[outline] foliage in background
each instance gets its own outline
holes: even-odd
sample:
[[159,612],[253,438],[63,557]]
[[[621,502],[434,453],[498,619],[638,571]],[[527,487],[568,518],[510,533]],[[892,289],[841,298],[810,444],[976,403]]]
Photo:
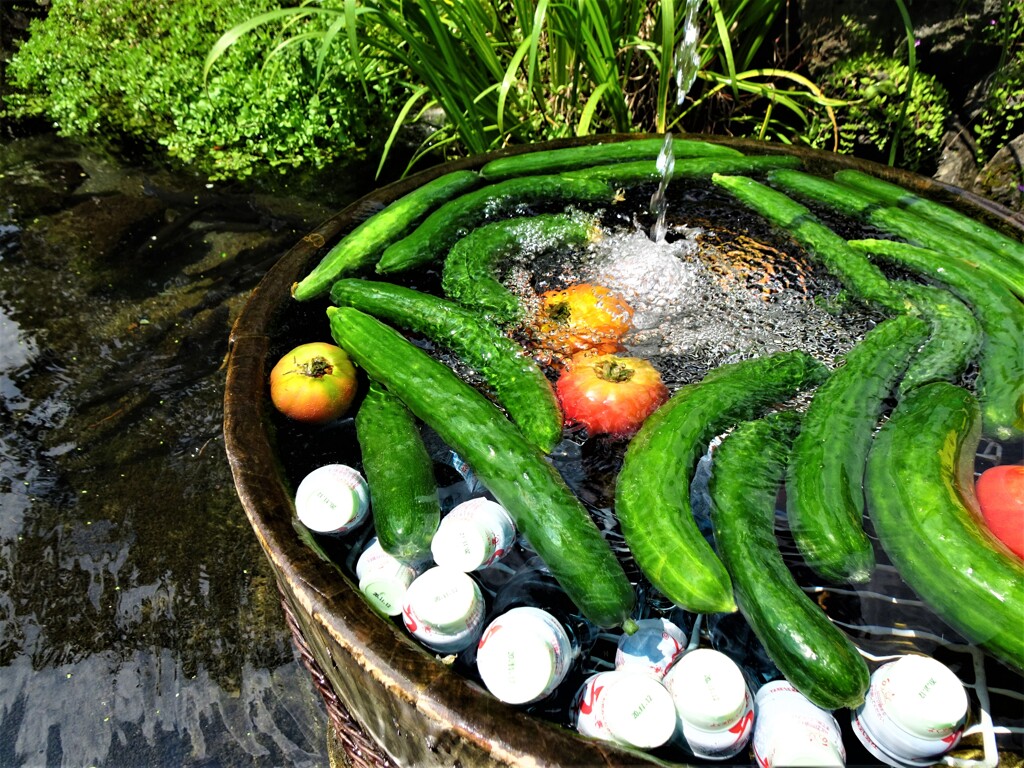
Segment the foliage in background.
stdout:
[[[508,0],[461,0],[453,3],[419,0],[304,0],[296,6],[261,14],[227,32],[212,50],[206,68],[213,72],[221,57],[253,31],[277,30],[283,51],[294,41],[317,37],[308,25],[327,19],[327,31],[319,35],[320,60],[348,58],[361,65],[363,51],[376,51],[409,74],[408,97],[396,118],[392,136],[430,110],[440,108],[447,120],[420,146],[420,155],[438,150],[451,154],[483,152],[503,145],[594,133],[708,129],[796,141],[818,111],[827,117],[832,105],[814,84],[792,71],[753,64],[765,58],[764,44],[773,20],[786,6],[786,0],[710,0],[700,5],[701,36],[688,23],[686,0],[579,0],[575,2]],[[688,33],[697,50],[702,88],[681,105],[676,84],[676,62]]]
[[973,130],[977,140],[979,159],[990,156],[1024,131],[1024,0],[1006,0],[1000,17],[991,19],[983,29],[982,42],[994,43],[1000,47],[1000,61],[993,75],[980,113],[973,124]]
[[[18,90],[8,96],[9,117],[44,116],[53,121],[61,134],[74,137],[125,137],[147,145],[162,144],[170,155],[213,178],[237,178],[303,167],[322,168],[344,154],[379,144],[388,127],[386,79],[368,78],[366,90],[357,82],[350,58],[340,57],[318,73],[311,45],[295,45],[275,57],[274,66],[262,68],[273,41],[261,34],[248,35],[218,65],[204,86],[201,69],[205,56],[223,30],[280,4],[274,0],[191,0],[187,3],[174,0],[55,0],[47,18],[33,22],[30,37],[12,59],[7,73]],[[361,65],[371,71],[376,63],[364,58]]]
[[[917,71],[908,99],[907,92],[911,69],[897,58],[875,53],[865,53],[848,60],[841,61],[823,77],[822,88],[848,103],[836,110],[839,129],[839,151],[886,162],[893,141],[899,142],[899,165],[910,170],[919,170],[937,157],[949,112],[948,93],[935,77]],[[808,138],[812,143],[822,144],[831,139],[831,126],[819,123],[809,129]],[[906,118],[901,124],[894,119],[907,102]]]

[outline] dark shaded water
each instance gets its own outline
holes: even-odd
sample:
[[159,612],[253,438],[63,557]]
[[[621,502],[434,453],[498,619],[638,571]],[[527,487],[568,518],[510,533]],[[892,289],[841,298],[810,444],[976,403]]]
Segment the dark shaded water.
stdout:
[[222,364],[231,323],[249,291],[284,249],[330,213],[325,207],[213,188],[155,171],[127,170],[52,137],[9,141],[0,148],[0,766],[229,766],[326,765],[326,719],[321,700],[293,651],[273,577],[234,493],[221,439]]

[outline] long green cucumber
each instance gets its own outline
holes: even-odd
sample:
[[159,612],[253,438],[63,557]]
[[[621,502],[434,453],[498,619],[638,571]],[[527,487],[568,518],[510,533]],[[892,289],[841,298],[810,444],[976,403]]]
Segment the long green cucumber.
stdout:
[[866,483],[868,510],[881,544],[902,578],[942,620],[970,641],[1019,670],[1024,670],[1024,563],[990,533],[984,525],[974,491],[974,465],[980,430],[980,410],[974,395],[962,388],[941,381],[912,390],[900,401],[876,437],[867,464]]
[[984,333],[984,337],[977,361],[979,372],[976,387],[983,408],[985,434],[1003,440],[1021,436],[1024,431],[1024,306],[1001,284],[989,280],[985,274],[946,254],[892,241],[867,239],[850,241],[851,248],[892,261],[944,286],[964,301],[976,315]]
[[372,378],[384,385],[470,465],[483,484],[510,514],[520,530],[582,613],[601,627],[623,626],[628,632],[636,629],[630,615],[636,595],[614,553],[584,506],[541,452],[527,441],[499,409],[447,367],[379,321],[355,309],[330,307],[327,311],[333,337]]
[[979,243],[993,251],[1024,266],[1024,244],[951,207],[922,197],[899,186],[857,170],[849,169],[836,172],[833,178],[840,183],[869,195],[878,200],[904,209],[922,218],[956,231],[963,237]]
[[689,611],[704,613],[735,611],[731,583],[724,567],[698,529],[692,515],[689,498],[690,480],[698,461],[713,438],[741,420],[751,419],[773,404],[791,397],[797,390],[818,384],[827,375],[826,367],[802,351],[780,353],[721,366],[711,371],[702,381],[682,387],[646,421],[628,445],[615,490],[615,509],[626,541],[644,575],[670,600]]
[[442,261],[450,248],[456,241],[487,221],[507,217],[529,205],[608,204],[614,203],[618,194],[610,185],[596,180],[572,179],[556,175],[540,175],[525,177],[515,177],[473,190],[445,203],[434,211],[408,235],[389,246],[382,254],[376,268],[378,273],[390,274]]
[[915,245],[927,247],[970,262],[988,275],[1008,288],[1018,297],[1024,299],[1024,265],[990,250],[984,246],[968,240],[955,230],[920,217],[900,208],[879,203],[876,199],[855,189],[831,180],[792,170],[782,170],[769,173],[770,184],[797,196],[820,203],[840,212],[866,222],[885,232],[895,235]]
[[983,342],[983,333],[980,325],[970,308],[949,291],[935,285],[899,280],[898,285],[913,305],[913,313],[927,322],[930,328],[929,338],[911,361],[897,388],[897,392],[902,395],[914,387],[937,380],[957,381],[975,358]]
[[382,548],[400,560],[412,562],[430,554],[430,543],[440,521],[440,504],[431,458],[424,444],[415,419],[400,401],[377,383],[372,382],[356,414],[355,423],[364,472],[370,492],[371,509],[376,535]]
[[794,540],[806,563],[819,576],[837,583],[867,581],[875,565],[873,544],[863,529],[863,471],[874,430],[883,411],[885,400],[895,387],[909,360],[913,358],[928,336],[927,323],[909,314],[881,322],[845,355],[845,360],[814,393],[793,446],[787,481],[787,513]]
[[[675,161],[671,179],[675,181],[686,179],[709,177],[714,173],[729,174],[741,174],[758,173],[783,168],[799,167],[802,163],[799,157],[788,155],[762,155],[744,156],[721,155],[717,156],[679,159]],[[623,186],[659,181],[663,175],[655,160],[640,160],[636,161],[586,167],[561,173],[565,178],[583,178],[603,181],[614,185]]]
[[600,230],[595,217],[579,214],[540,214],[494,222],[478,228],[456,242],[446,256],[442,276],[442,287],[445,295],[463,305],[481,311],[503,324],[521,320],[524,310],[519,299],[498,280],[496,274],[498,266],[503,260],[582,245],[600,237]]
[[729,176],[717,174],[712,176],[713,182],[727,190],[742,203],[762,216],[774,225],[784,230],[821,262],[852,294],[864,301],[892,311],[903,312],[909,308],[906,299],[890,283],[879,269],[860,253],[849,247],[845,240],[822,223],[804,206],[778,191],[745,176]]
[[[556,173],[589,166],[657,158],[666,143],[663,138],[626,140],[617,142],[521,153],[492,160],[480,168],[480,176],[492,181],[518,176]],[[674,157],[738,156],[742,154],[739,150],[723,145],[695,139],[672,139],[672,149]]]
[[373,265],[388,245],[402,237],[433,209],[481,183],[481,178],[476,172],[465,170],[451,172],[426,183],[395,201],[360,224],[333,246],[310,273],[292,286],[292,295],[296,300],[305,301],[325,294],[336,279]]
[[737,605],[776,666],[788,681],[816,705],[829,710],[857,707],[862,701],[870,680],[866,663],[846,634],[830,621],[821,608],[798,585],[780,553],[775,534],[775,512],[778,493],[784,477],[792,436],[798,429],[799,418],[794,412],[782,412],[741,424],[722,441],[714,455],[709,486],[712,522],[717,549],[732,579]]
[[477,313],[439,297],[389,283],[349,278],[336,281],[330,292],[331,301],[336,305],[353,307],[390,323],[426,336],[436,343],[454,351],[461,360],[479,373],[493,391],[501,404],[528,440],[547,454],[562,438],[563,416],[552,386],[543,371],[522,347]]

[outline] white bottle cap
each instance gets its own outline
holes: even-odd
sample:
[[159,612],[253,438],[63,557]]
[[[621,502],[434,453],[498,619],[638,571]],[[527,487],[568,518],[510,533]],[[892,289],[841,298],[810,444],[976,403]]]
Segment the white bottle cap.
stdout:
[[414,579],[406,591],[405,604],[410,607],[418,620],[432,631],[442,634],[457,634],[470,627],[474,616],[482,610],[483,602],[481,591],[475,582],[464,572],[435,565]]
[[666,674],[665,684],[672,695],[679,717],[686,723],[702,730],[711,731],[729,728],[737,722],[744,712],[747,695],[745,680],[739,667],[726,654],[707,648],[698,648],[681,656]]
[[542,612],[536,608],[514,608],[493,620],[483,632],[477,650],[477,669],[486,687],[496,698],[511,704],[525,704],[539,699],[548,694],[559,681],[558,647],[548,625],[532,612]]
[[947,666],[930,657],[918,655],[906,655],[887,667],[889,681],[884,685],[890,696],[887,709],[889,715],[896,724],[912,735],[923,738],[943,738],[957,731],[963,723],[968,709],[968,698],[962,682]]
[[623,634],[619,637],[615,657],[616,668],[629,668],[642,670],[658,678],[662,678],[672,663],[685,649],[687,641],[685,632],[669,620],[662,618],[637,620],[637,630],[631,635]]
[[408,588],[417,575],[417,569],[398,560],[383,550],[376,538],[370,546],[365,549],[357,561],[355,569],[360,590],[375,609],[388,616],[396,616],[401,613],[405,595]]
[[640,749],[653,749],[666,743],[674,733],[676,725],[676,711],[671,694],[658,680],[642,672],[630,670],[617,670],[607,673],[604,692],[600,700],[604,723],[613,739]]
[[338,464],[329,464],[317,468],[304,477],[296,491],[295,501],[296,513],[301,523],[311,530],[320,533],[344,533],[359,524],[365,517],[369,507],[369,496],[367,484],[361,474],[349,466]]
[[501,558],[514,541],[515,529],[513,521],[503,507],[495,502],[482,497],[469,500],[456,506],[443,518],[431,541],[432,556],[437,564],[468,572],[484,567]]

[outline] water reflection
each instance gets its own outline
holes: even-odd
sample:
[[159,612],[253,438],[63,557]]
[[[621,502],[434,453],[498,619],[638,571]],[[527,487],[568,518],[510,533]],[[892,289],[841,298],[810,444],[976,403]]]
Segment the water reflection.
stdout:
[[325,765],[327,744],[324,706],[293,651],[273,578],[235,496],[220,437],[223,357],[230,324],[245,296],[281,251],[327,213],[321,209],[275,208],[275,201],[217,191],[201,198],[165,174],[122,173],[105,160],[46,138],[0,146],[0,766]]

